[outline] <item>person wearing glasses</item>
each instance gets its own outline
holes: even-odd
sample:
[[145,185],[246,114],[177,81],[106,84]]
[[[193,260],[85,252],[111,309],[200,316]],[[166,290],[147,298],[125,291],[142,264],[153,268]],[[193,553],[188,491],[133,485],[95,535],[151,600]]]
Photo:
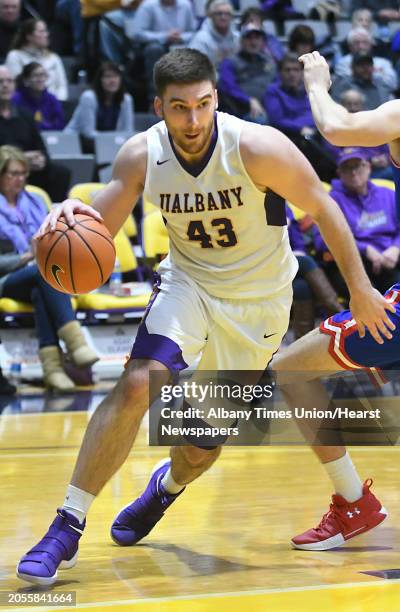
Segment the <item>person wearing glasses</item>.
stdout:
[[37,62],[32,62],[24,66],[24,67],[17,80],[17,88],[12,100],[14,105],[32,116],[39,130],[62,130],[65,125],[64,115],[62,106],[59,100],[47,90],[46,84],[48,77],[46,70]]
[[45,385],[58,392],[74,390],[75,385],[63,369],[62,356],[59,345],[59,339],[64,340],[72,362],[79,367],[88,367],[98,360],[98,356],[87,344],[73,310],[70,297],[54,289],[42,278],[34,261],[35,257],[32,240],[48,212],[47,208],[40,196],[29,192],[25,188],[29,170],[29,163],[22,151],[8,145],[0,147],[0,296],[32,304],[34,308],[35,325],[39,344],[39,357],[42,365]]

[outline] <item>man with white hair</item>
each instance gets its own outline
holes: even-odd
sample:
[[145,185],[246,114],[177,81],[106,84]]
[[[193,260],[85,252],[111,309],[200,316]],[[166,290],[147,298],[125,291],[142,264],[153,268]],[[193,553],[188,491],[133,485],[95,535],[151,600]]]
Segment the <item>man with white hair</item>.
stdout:
[[197,50],[207,55],[217,68],[225,58],[232,57],[239,51],[239,34],[234,26],[233,19],[233,8],[229,0],[211,0],[207,7],[207,18],[200,29],[195,35],[189,45],[189,47]]
[[[352,64],[354,55],[366,55],[373,54],[373,37],[365,28],[360,28],[351,29],[347,37],[347,42],[351,53],[344,56],[338,63],[335,69],[336,76],[341,77],[350,77],[352,73]],[[395,91],[398,86],[398,81],[396,73],[390,61],[385,58],[377,56],[373,56],[374,76],[380,76],[383,82],[389,87],[391,91]]]

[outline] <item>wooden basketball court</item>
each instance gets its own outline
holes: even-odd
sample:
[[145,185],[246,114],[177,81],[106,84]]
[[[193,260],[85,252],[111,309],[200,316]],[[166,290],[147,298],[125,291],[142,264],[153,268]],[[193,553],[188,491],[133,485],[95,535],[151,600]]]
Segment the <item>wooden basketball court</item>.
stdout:
[[[331,491],[328,479],[307,447],[227,447],[212,469],[189,487],[170,509],[156,529],[139,546],[123,548],[117,546],[110,540],[109,529],[115,514],[144,488],[153,465],[166,454],[165,449],[147,447],[147,423],[142,426],[134,452],[119,473],[106,487],[93,505],[81,544],[79,561],[73,569],[61,571],[51,593],[76,591],[77,609],[147,612],[151,610],[159,612],[240,612],[363,611],[399,612],[400,608],[400,492],[399,469],[400,453],[398,447],[354,448],[351,455],[363,478],[375,478],[374,491],[389,511],[389,517],[381,527],[350,542],[346,547],[326,552],[307,552],[291,550],[289,541],[292,536],[316,524],[328,507]],[[19,558],[42,537],[54,515],[57,504],[61,504],[89,415],[85,412],[45,414],[8,414],[0,417],[1,512],[0,533],[1,609],[28,609],[22,604],[6,605],[4,590],[24,594],[39,592],[36,588],[15,578],[15,567]],[[35,610],[54,610],[54,606],[38,605]]]

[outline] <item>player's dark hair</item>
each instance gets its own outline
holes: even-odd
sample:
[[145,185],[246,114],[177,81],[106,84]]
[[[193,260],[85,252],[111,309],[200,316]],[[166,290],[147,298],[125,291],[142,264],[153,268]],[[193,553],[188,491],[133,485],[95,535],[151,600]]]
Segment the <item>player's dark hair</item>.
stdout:
[[92,87],[100,103],[104,103],[107,96],[102,83],[102,79],[105,73],[110,72],[120,77],[120,85],[117,91],[112,96],[113,103],[120,105],[123,101],[125,93],[125,87],[123,78],[124,76],[122,69],[116,63],[109,61],[105,61],[101,63],[96,72],[92,83]]
[[161,97],[168,85],[190,84],[205,81],[211,81],[215,87],[216,83],[216,71],[210,59],[204,54],[196,50],[187,48],[180,48],[169,52],[161,57],[154,66],[153,78],[157,96]]

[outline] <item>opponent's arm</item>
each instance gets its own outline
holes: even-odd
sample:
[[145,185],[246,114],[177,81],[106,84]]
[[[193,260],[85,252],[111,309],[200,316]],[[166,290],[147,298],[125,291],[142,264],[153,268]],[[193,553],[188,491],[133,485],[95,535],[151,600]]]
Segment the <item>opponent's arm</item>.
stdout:
[[54,231],[58,220],[62,215],[71,227],[75,224],[74,215],[78,213],[86,214],[103,221],[113,236],[118,232],[143,191],[146,173],[147,153],[147,144],[146,137],[143,133],[134,136],[122,146],[114,162],[112,179],[106,187],[97,193],[91,206],[87,206],[77,199],[67,199],[61,204],[53,208],[44,221],[37,235],[38,239],[48,231]]
[[317,51],[299,57],[304,66],[304,81],[308,94],[314,119],[321,134],[331,143],[338,146],[376,146],[390,142],[400,137],[400,100],[393,100],[385,103],[373,110],[350,113],[342,106],[334,101],[329,93],[331,81],[329,67],[325,59]]
[[386,336],[391,337],[386,327],[394,328],[385,310],[395,310],[388,307],[388,302],[373,288],[365,271],[352,234],[345,218],[337,204],[324,190],[318,177],[309,163],[293,143],[280,132],[270,127],[247,126],[241,137],[241,155],[247,171],[254,182],[261,189],[271,189],[285,199],[312,216],[318,225],[322,235],[335,259],[351,293],[351,306],[353,315],[359,326],[360,335],[364,335],[366,325],[377,342],[382,341],[379,332]]

